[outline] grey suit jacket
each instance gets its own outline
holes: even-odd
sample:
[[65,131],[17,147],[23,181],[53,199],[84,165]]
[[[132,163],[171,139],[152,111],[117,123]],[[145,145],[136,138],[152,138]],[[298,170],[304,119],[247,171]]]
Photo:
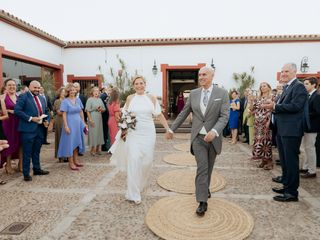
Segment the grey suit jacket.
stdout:
[[[192,121],[191,140],[191,144],[195,139],[199,133],[203,126],[204,126],[207,132],[214,128],[218,132],[219,136],[215,138],[212,142],[214,148],[217,154],[221,154],[222,142],[222,132],[228,122],[229,116],[229,99],[227,91],[214,85],[210,97],[206,110],[205,114],[203,115],[200,108],[201,94],[202,88],[198,88],[191,91],[188,99],[183,109],[177,117],[171,127],[171,130],[174,131],[181,125],[192,111]],[[191,145],[191,152],[193,155],[192,143]]]

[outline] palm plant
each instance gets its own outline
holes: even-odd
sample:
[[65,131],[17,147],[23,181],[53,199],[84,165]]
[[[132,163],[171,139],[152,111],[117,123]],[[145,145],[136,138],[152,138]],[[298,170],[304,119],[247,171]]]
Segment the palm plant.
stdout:
[[250,73],[245,72],[239,73],[233,73],[233,78],[239,85],[238,90],[240,94],[240,96],[243,96],[246,88],[251,88],[253,87],[255,82],[255,78],[253,76],[255,67],[253,66],[251,66],[250,69]]

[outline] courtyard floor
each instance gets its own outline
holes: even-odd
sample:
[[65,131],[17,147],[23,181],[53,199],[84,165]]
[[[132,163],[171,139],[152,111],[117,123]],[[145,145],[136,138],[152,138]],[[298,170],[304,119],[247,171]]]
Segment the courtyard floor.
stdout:
[[[42,168],[51,171],[49,176],[34,176],[32,182],[24,182],[21,173],[8,176],[1,171],[0,178],[8,183],[0,186],[0,232],[13,222],[27,222],[32,224],[20,235],[0,235],[0,239],[62,239],[125,239],[150,240],[159,238],[150,231],[144,222],[145,215],[150,207],[158,200],[164,197],[178,194],[162,189],[156,182],[157,177],[168,171],[185,167],[170,165],[162,160],[165,155],[178,152],[172,145],[189,142],[187,140],[175,139],[171,141],[164,140],[164,134],[158,134],[155,153],[154,165],[151,175],[150,185],[144,192],[142,202],[139,206],[124,200],[124,194],[126,187],[126,175],[118,171],[110,162],[107,154],[97,157],[93,157],[87,152],[81,159],[85,166],[80,172],[69,171],[67,163],[59,163],[53,158],[54,154],[53,134],[48,135],[51,145],[43,147],[41,156]],[[225,177],[227,184],[225,188],[213,194],[213,197],[223,198],[239,205],[253,216],[255,223],[253,231],[247,239],[277,239],[281,240],[292,239],[319,239],[320,233],[320,172],[318,168],[318,179],[301,179],[300,192],[300,201],[295,203],[281,203],[271,200],[274,195],[271,188],[279,185],[272,182],[271,178],[280,174],[280,169],[277,165],[271,172],[256,168],[256,163],[249,160],[251,153],[250,147],[242,142],[232,146],[225,139],[222,154],[216,159],[215,170]]]

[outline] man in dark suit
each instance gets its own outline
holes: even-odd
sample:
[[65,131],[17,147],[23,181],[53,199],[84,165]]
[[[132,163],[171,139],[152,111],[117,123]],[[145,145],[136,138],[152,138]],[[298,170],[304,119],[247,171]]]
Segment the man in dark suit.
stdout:
[[309,115],[310,129],[307,130],[304,135],[303,140],[305,151],[305,158],[304,163],[300,172],[302,178],[316,178],[316,150],[315,146],[317,134],[320,132],[320,96],[317,92],[317,80],[315,77],[312,77],[304,79],[304,84],[309,96],[308,100],[309,110]]
[[277,129],[277,141],[278,147],[282,170],[282,180],[283,188],[273,188],[272,190],[277,193],[282,194],[274,197],[275,201],[287,202],[292,201],[298,201],[299,173],[299,150],[303,134],[305,129],[304,114],[304,110],[307,103],[308,94],[304,86],[296,77],[297,68],[295,63],[289,63],[284,65],[281,71],[281,78],[284,84],[283,93],[277,102],[269,101],[261,106],[267,109],[273,109],[274,115],[275,126]]
[[[42,96],[45,101],[45,106],[48,111],[48,114],[49,112],[50,116],[52,116],[51,113],[53,110],[53,108],[49,97],[46,93],[45,95],[44,89],[42,86],[40,89],[40,94],[38,95]],[[47,141],[48,128],[43,128],[44,130],[44,140],[43,144],[47,145],[51,144]]]
[[242,129],[243,129],[244,137],[245,138],[243,142],[249,144],[249,128],[247,124],[247,121],[244,115],[244,112],[247,106],[248,100],[248,95],[251,90],[250,88],[246,88],[244,92],[244,97],[240,99],[240,121]]
[[81,91],[80,86],[80,85],[77,81],[76,83],[75,81],[74,86],[76,88],[77,92],[77,96],[81,101],[83,106],[83,110],[84,118],[85,122],[87,122],[87,113],[86,115],[85,108],[87,99],[85,95],[81,94],[80,89]]
[[25,181],[30,181],[33,179],[30,175],[30,158],[32,158],[33,171],[34,175],[46,175],[50,172],[41,169],[40,164],[40,153],[41,147],[43,143],[43,128],[48,127],[49,123],[48,117],[43,118],[43,115],[48,115],[47,109],[45,107],[45,102],[43,98],[39,94],[40,89],[41,85],[38,81],[32,81],[29,86],[29,91],[20,95],[15,106],[14,111],[16,115],[20,120],[18,130],[20,131],[21,135],[23,151],[23,172]]
[[108,104],[109,96],[107,92],[107,87],[103,87],[101,90],[101,94],[100,97],[104,104],[106,111],[105,111],[102,113],[103,129],[104,143],[101,148],[102,151],[108,151],[110,147],[109,135],[108,130],[109,132],[108,125],[109,113],[108,108]]

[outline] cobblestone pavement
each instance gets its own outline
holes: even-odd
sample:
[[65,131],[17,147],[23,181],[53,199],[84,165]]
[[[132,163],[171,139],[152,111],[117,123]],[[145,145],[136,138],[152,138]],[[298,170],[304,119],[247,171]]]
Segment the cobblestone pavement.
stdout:
[[[13,222],[31,222],[31,226],[18,236],[0,235],[0,239],[124,239],[150,240],[158,238],[145,225],[144,218],[149,207],[162,197],[177,194],[163,189],[156,184],[157,177],[167,171],[180,168],[187,168],[167,164],[162,159],[165,155],[180,151],[174,150],[173,145],[188,142],[187,140],[176,139],[172,141],[165,140],[163,134],[158,134],[153,168],[150,185],[143,194],[143,203],[137,206],[124,200],[124,194],[126,187],[126,176],[111,165],[107,154],[97,157],[92,157],[87,153],[80,159],[85,163],[85,167],[78,172],[73,172],[68,169],[67,163],[59,163],[53,158],[54,152],[53,144],[43,147],[41,158],[43,168],[50,171],[50,176],[34,176],[32,182],[24,182],[21,173],[9,176],[1,172],[0,177],[9,183],[0,186],[0,231]],[[224,198],[239,205],[251,214],[255,220],[255,227],[248,239],[298,239],[319,239],[320,233],[320,176],[316,179],[301,179],[300,196],[300,201],[296,203],[279,203],[272,200],[273,195],[271,188],[278,185],[272,182],[271,178],[280,174],[279,166],[270,172],[256,168],[256,163],[250,160],[250,149],[247,145],[240,143],[232,146],[225,140],[222,154],[217,158],[215,169],[227,179],[227,187],[212,196]],[[49,134],[49,141],[53,143],[53,134]]]

